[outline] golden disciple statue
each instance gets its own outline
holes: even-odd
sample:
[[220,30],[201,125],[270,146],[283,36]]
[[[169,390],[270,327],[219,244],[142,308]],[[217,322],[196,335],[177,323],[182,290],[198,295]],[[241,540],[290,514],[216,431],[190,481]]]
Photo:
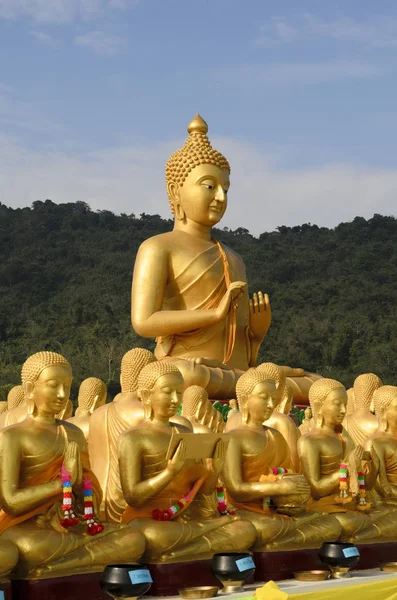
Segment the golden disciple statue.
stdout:
[[353,388],[354,398],[354,412],[346,416],[343,422],[343,426],[348,432],[356,445],[364,445],[367,438],[373,435],[378,428],[378,422],[376,417],[371,413],[370,409],[373,395],[376,390],[382,386],[382,382],[379,377],[371,373],[359,375],[355,380]]
[[[310,432],[302,436],[298,442],[302,471],[310,485],[311,495],[307,508],[311,510],[325,511],[334,515],[342,525],[342,539],[355,540],[370,540],[379,537],[379,530],[371,523],[379,514],[367,514],[359,510],[357,475],[360,471],[364,472],[369,481],[372,478],[378,461],[376,455],[367,456],[362,446],[355,447],[353,440],[341,426],[346,413],[347,394],[344,386],[340,382],[330,379],[322,379],[315,382],[310,389],[309,398],[315,421],[315,425]],[[346,469],[348,471],[346,484],[341,485],[341,481],[346,481]],[[349,484],[351,492],[346,489]],[[354,491],[358,496],[353,496]]]
[[[233,399],[237,378],[251,366],[255,366],[260,345],[270,326],[271,312],[268,297],[259,291],[249,301],[245,268],[242,258],[232,250],[212,237],[212,228],[220,222],[225,213],[228,201],[230,167],[226,158],[212,147],[207,136],[208,126],[198,114],[188,125],[189,135],[184,146],[169,158],[166,168],[166,185],[174,221],[174,231],[152,237],[140,245],[135,264],[132,287],[132,324],[136,332],[143,337],[155,337],[157,342],[155,354],[159,360],[171,359],[182,373],[186,387],[197,384],[206,389],[210,399]],[[300,369],[289,369],[288,374],[295,377],[297,393],[305,396],[312,380]]]
[[[237,382],[236,391],[242,417],[242,421],[238,428],[230,432],[230,441],[226,456],[226,461],[223,475],[228,499],[232,505],[239,508],[241,517],[249,520],[254,524],[257,534],[256,549],[268,549],[272,547],[289,548],[298,547],[316,547],[324,541],[332,541],[339,538],[341,528],[339,523],[334,517],[318,513],[305,513],[305,505],[309,495],[309,487],[302,475],[292,473],[292,465],[288,446],[282,435],[277,431],[262,424],[269,421],[275,405],[277,391],[272,376],[274,371],[270,368],[257,369],[249,369]],[[279,507],[293,507],[294,517],[275,513],[272,503]]]
[[87,441],[88,439],[90,420],[93,412],[105,404],[107,396],[107,386],[103,381],[95,377],[91,377],[84,380],[80,385],[78,399],[78,408],[76,409],[75,416],[68,419],[68,421],[79,427],[83,432]]
[[0,417],[0,429],[8,426],[16,422],[17,414],[22,412],[23,416],[22,418],[25,418],[26,414],[23,407],[25,403],[24,391],[22,385],[17,385],[12,388],[9,392],[7,398],[7,412],[4,412]]
[[194,433],[211,433],[212,429],[201,423],[201,419],[204,417],[206,405],[208,401],[208,396],[207,391],[199,386],[190,386],[183,392],[182,409],[182,415],[188,419],[191,423]]
[[69,423],[56,420],[55,415],[60,412],[69,399],[72,374],[71,366],[64,357],[52,352],[40,352],[27,359],[22,368],[22,380],[28,405],[28,417],[23,421],[0,431],[0,503],[3,509],[0,513],[0,527],[1,541],[8,540],[17,546],[20,558],[16,571],[17,576],[35,576],[77,572],[98,571],[111,562],[127,562],[137,560],[144,552],[145,540],[142,534],[123,526],[102,525],[96,518],[96,500],[100,498],[100,490],[97,481],[90,470],[85,440],[81,430]]
[[303,435],[307,433],[311,430],[313,426],[314,420],[312,417],[312,411],[310,407],[307,407],[304,411],[304,418],[299,428],[301,435]]
[[255,531],[250,523],[229,515],[220,516],[215,492],[219,473],[224,463],[224,443],[218,442],[212,459],[201,461],[186,457],[186,445],[182,439],[171,459],[167,461],[167,453],[173,432],[181,431],[178,425],[172,425],[170,419],[176,412],[180,404],[184,385],[182,376],[177,368],[166,361],[158,361],[147,366],[141,371],[138,381],[138,392],[144,407],[146,419],[136,427],[125,432],[120,438],[119,455],[121,483],[127,505],[121,520],[144,532],[147,543],[144,559],[149,561],[187,559],[195,559],[222,551],[240,551],[248,549],[255,542]]

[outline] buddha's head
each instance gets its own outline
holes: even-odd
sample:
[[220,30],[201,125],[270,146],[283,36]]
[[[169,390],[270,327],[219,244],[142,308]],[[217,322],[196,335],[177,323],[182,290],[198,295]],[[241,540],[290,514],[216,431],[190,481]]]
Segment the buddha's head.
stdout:
[[293,399],[293,389],[291,385],[287,382],[286,382],[283,395],[280,403],[276,406],[275,410],[287,415],[291,412],[292,405]]
[[236,393],[242,419],[243,422],[247,424],[253,423],[260,424],[269,419],[274,409],[276,401],[277,393],[276,385],[272,376],[273,371],[270,367],[267,371],[262,364],[261,369],[257,368],[252,368],[246,371],[238,380],[236,386]]
[[[281,367],[273,363],[268,362],[260,364],[257,368],[257,370],[266,372],[274,382],[276,387],[276,397],[275,402],[276,404],[274,410],[281,412],[284,412],[281,410],[283,405],[284,395],[286,391],[286,376],[284,371]],[[292,388],[290,393],[292,394]],[[291,397],[291,403],[292,401],[292,396]]]
[[376,389],[373,395],[374,409],[379,421],[380,428],[386,432],[390,426],[394,432],[397,428],[397,386],[386,385]]
[[304,415],[306,420],[310,420],[312,417],[312,411],[311,407],[307,407],[304,411]]
[[188,126],[189,135],[183,147],[175,152],[168,160],[166,167],[166,179],[167,191],[172,211],[176,220],[181,221],[189,220],[207,227],[215,226],[222,218],[227,208],[227,194],[229,187],[230,166],[226,158],[212,147],[207,136],[208,124],[197,114]]
[[341,426],[346,413],[347,395],[346,390],[340,382],[332,379],[323,378],[314,382],[310,388],[309,393],[309,400],[311,409],[317,425],[326,425],[332,427]]
[[355,379],[353,387],[354,392],[354,396],[355,410],[364,408],[370,409],[372,398],[375,391],[382,386],[382,382],[380,378],[376,375],[372,373],[367,373],[359,376]]
[[204,388],[196,385],[187,387],[183,394],[182,407],[182,415],[188,418],[193,417],[200,422],[205,418],[206,410],[207,412],[208,394]]
[[348,390],[347,388],[347,413],[346,411],[347,416],[353,413],[355,409],[354,391],[353,388],[349,388]]
[[8,410],[10,410],[19,406],[25,399],[24,389],[22,385],[17,385],[19,386],[14,386],[9,392],[7,398]]
[[229,405],[232,410],[237,410],[237,401],[236,399],[232,399],[229,401]]
[[123,393],[129,393],[136,392],[138,385],[138,377],[142,369],[149,364],[156,361],[156,358],[152,352],[143,348],[134,348],[126,353],[122,358],[120,379],[121,389]]
[[222,415],[218,410],[217,412],[216,419],[215,430],[218,434],[219,433],[223,432],[225,425],[224,420]]
[[39,412],[46,416],[54,416],[64,410],[69,400],[70,389],[72,381],[72,370],[70,364],[62,355],[48,351],[43,351],[30,356],[25,362],[22,368],[22,383],[25,395],[28,405],[28,414],[35,414]]
[[84,380],[80,385],[78,399],[78,408],[76,412],[76,416],[82,413],[88,413],[92,414],[96,409],[105,404],[107,396],[107,385],[100,379],[95,377],[91,377]]
[[180,405],[181,401],[184,384],[183,378],[180,372],[173,364],[166,361],[155,361],[145,366],[141,371],[138,378],[138,386],[137,393],[143,405],[146,418],[164,421],[168,421],[170,417],[175,415]]
[[8,406],[7,401],[0,401],[0,415],[4,413],[8,410]]

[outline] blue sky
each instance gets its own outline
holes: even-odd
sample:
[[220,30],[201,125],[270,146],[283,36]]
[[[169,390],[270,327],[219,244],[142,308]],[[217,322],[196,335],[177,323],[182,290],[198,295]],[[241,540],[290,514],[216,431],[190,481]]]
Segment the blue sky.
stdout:
[[331,226],[359,215],[370,217],[374,212],[397,215],[397,110],[396,106],[397,32],[397,7],[394,2],[361,0],[332,3],[313,1],[211,0],[0,0],[0,201],[11,206],[30,205],[34,200],[49,198],[56,202],[85,200],[94,208],[131,213],[151,212],[169,216],[162,172],[168,155],[183,142],[188,121],[198,112],[209,122],[211,141],[229,158],[232,168],[232,188],[224,226],[245,226],[256,234],[283,224],[292,225],[308,222]]

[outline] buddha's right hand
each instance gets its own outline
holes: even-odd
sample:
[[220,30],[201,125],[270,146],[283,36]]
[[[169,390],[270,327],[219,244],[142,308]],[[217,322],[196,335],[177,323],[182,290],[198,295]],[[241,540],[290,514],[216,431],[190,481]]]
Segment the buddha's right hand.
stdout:
[[244,293],[247,286],[247,282],[237,281],[231,283],[228,288],[221,301],[217,309],[215,309],[219,321],[224,320],[227,316],[230,307],[231,301],[236,306]]
[[71,482],[72,486],[77,482],[78,484],[82,479],[82,468],[80,456],[80,451],[79,447],[77,443],[73,441],[68,443],[66,450],[64,454],[64,465],[66,469],[69,473],[71,478]]
[[180,472],[184,465],[186,460],[185,456],[186,454],[186,447],[185,443],[182,439],[178,445],[172,457],[168,462],[167,469],[172,475],[176,475]]

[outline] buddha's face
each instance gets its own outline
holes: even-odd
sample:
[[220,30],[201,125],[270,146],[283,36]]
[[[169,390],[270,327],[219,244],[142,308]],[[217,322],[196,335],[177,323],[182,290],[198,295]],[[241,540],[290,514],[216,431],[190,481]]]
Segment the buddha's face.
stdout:
[[153,417],[162,420],[166,420],[175,415],[180,405],[184,386],[182,375],[177,373],[168,373],[158,378],[150,391],[147,401],[150,403]]
[[37,411],[55,415],[64,410],[69,400],[70,390],[72,382],[72,372],[70,367],[65,365],[54,365],[46,368],[41,372],[35,383],[27,382],[26,387],[26,395],[28,399],[33,400]]
[[328,425],[341,425],[346,414],[347,396],[346,390],[343,388],[338,388],[329,393],[324,402],[321,409],[321,413],[324,423]]
[[311,419],[312,417],[312,413],[311,408],[306,408],[304,412],[305,418],[307,419]]
[[[191,171],[181,187],[178,187],[176,191],[176,204],[179,204],[186,218],[198,224],[209,227],[216,225],[222,218],[226,210],[227,204],[227,195],[230,184],[228,172],[214,165],[208,164],[204,164],[196,167]],[[176,215],[178,218],[178,211],[176,210]]]
[[394,430],[397,428],[397,395],[392,401],[391,403],[385,412],[385,415],[384,415],[388,425]]
[[245,412],[246,414],[252,422],[261,423],[268,420],[272,414],[275,406],[276,392],[276,387],[272,382],[267,381],[263,382],[257,383],[247,398],[245,404]]

